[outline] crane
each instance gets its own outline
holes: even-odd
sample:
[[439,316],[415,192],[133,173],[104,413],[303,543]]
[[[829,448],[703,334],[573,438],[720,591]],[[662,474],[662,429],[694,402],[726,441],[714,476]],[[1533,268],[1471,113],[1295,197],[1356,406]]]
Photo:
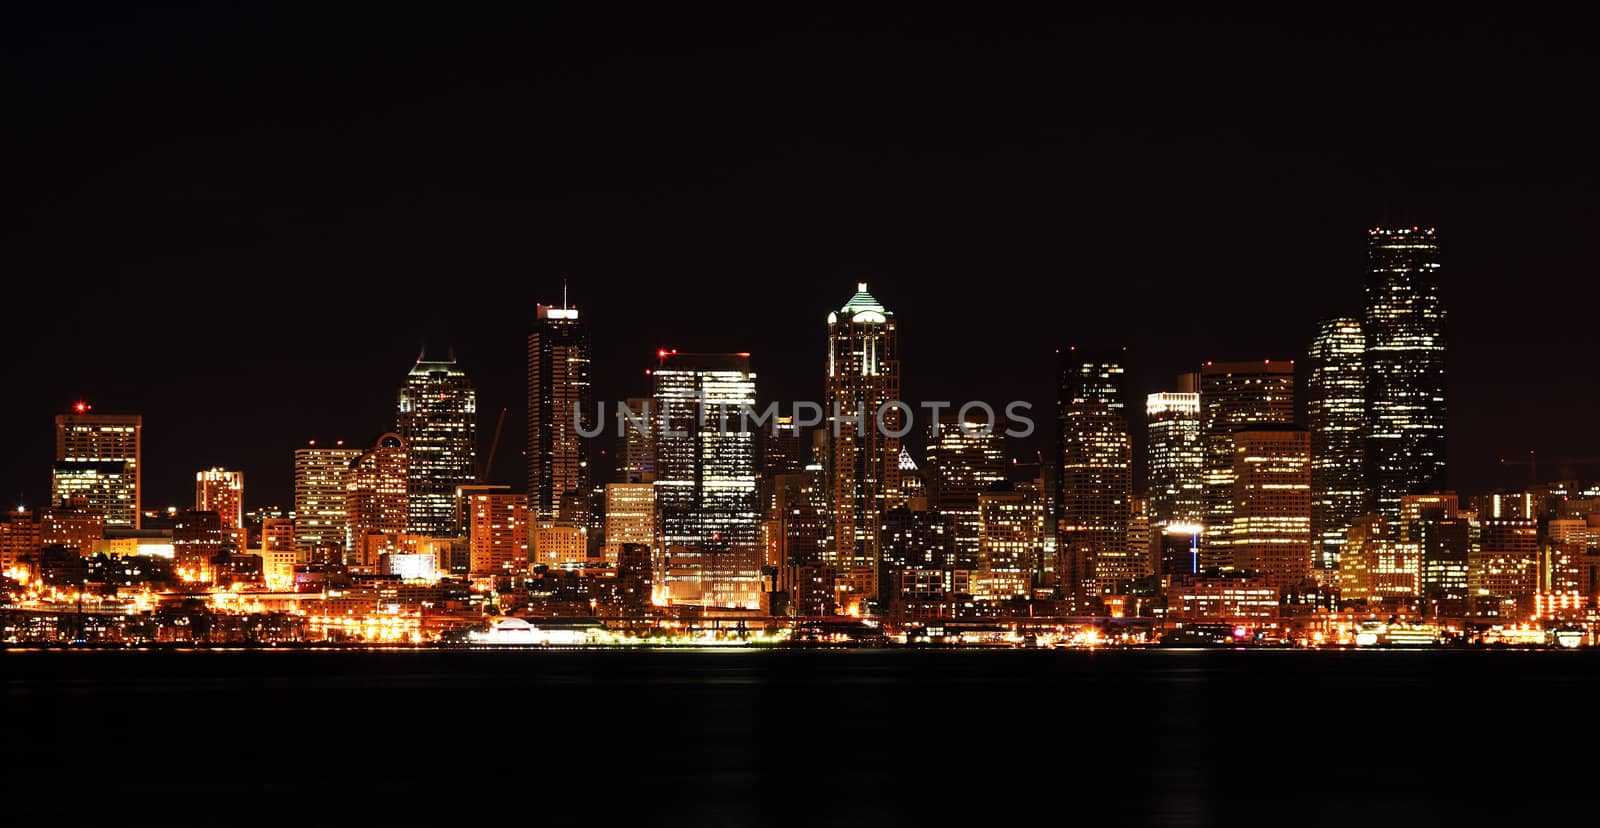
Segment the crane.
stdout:
[[[1538,464],[1536,450],[1528,450],[1526,460],[1510,460],[1503,458],[1499,461],[1502,466],[1515,466],[1526,465],[1529,469],[1529,486],[1540,483],[1537,472]],[[1559,458],[1553,461],[1567,477],[1574,477],[1570,472],[1577,467],[1600,464],[1600,457],[1569,458]]]
[[482,484],[487,483],[492,469],[505,418],[507,413],[507,408],[503,407],[498,417],[488,454],[482,468],[480,469],[478,482]]

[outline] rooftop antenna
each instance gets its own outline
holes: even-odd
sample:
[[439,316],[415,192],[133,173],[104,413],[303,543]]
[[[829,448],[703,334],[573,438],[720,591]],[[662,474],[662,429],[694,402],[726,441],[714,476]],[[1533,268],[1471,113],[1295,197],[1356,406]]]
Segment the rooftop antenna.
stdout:
[[563,309],[570,309],[570,306],[568,302],[568,279],[564,274],[563,281]]

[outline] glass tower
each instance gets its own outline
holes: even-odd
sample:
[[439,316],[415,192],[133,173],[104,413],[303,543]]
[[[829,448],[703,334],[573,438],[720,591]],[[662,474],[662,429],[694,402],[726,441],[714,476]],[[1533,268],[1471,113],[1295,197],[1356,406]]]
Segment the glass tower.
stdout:
[[1123,353],[1095,354],[1071,348],[1058,352],[1058,455],[1060,472],[1057,479],[1058,553],[1061,557],[1062,594],[1079,613],[1094,610],[1094,597],[1110,593],[1125,574],[1126,567],[1110,567],[1102,574],[1098,559],[1119,560],[1127,556],[1132,482],[1131,443],[1122,400]]
[[1312,503],[1311,512],[1315,565],[1321,569],[1336,569],[1349,526],[1367,511],[1367,491],[1363,474],[1363,444],[1365,416],[1364,334],[1359,320],[1339,317],[1320,324],[1309,348],[1307,416],[1311,445]]
[[1440,296],[1438,243],[1433,229],[1412,228],[1369,230],[1365,317],[1366,397],[1365,467],[1372,498],[1371,509],[1392,521],[1397,519],[1402,496],[1445,490],[1446,413],[1444,311]]
[[587,470],[575,412],[590,410],[590,339],[588,329],[575,308],[538,305],[535,327],[528,339],[528,378],[527,449],[529,509],[534,519],[551,519],[558,515],[562,496],[570,491],[587,490]]
[[408,532],[436,536],[453,536],[462,533],[466,527],[459,526],[455,495],[457,487],[475,482],[476,394],[471,382],[454,361],[430,361],[419,358],[398,393],[397,431],[408,450]]

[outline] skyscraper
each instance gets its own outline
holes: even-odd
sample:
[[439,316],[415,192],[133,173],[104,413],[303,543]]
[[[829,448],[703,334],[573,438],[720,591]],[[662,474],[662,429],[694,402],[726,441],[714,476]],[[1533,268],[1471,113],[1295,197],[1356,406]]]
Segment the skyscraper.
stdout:
[[409,514],[407,503],[408,481],[408,450],[398,434],[388,433],[381,436],[373,447],[363,452],[351,462],[347,490],[348,530],[347,559],[358,565],[374,566],[381,551],[394,547],[400,534],[405,533]]
[[607,562],[618,563],[625,545],[643,546],[653,556],[659,545],[655,488],[652,483],[609,483],[605,489],[605,536],[604,557]]
[[197,473],[196,479],[196,494],[194,507],[195,511],[212,511],[218,514],[222,531],[227,542],[239,551],[247,547],[243,521],[242,497],[243,487],[243,472],[214,468]]
[[1131,443],[1122,401],[1123,353],[1100,354],[1070,348],[1057,352],[1058,384],[1058,551],[1061,594],[1076,612],[1093,611],[1098,596],[1111,593],[1125,567],[1117,566],[1100,573],[1096,564],[1101,553],[1123,559],[1127,550],[1132,484]]
[[1235,456],[1234,431],[1247,426],[1292,424],[1294,420],[1294,367],[1292,361],[1265,360],[1257,362],[1205,363],[1200,372],[1201,425],[1205,456],[1205,522],[1202,544],[1201,565],[1206,568],[1234,569],[1229,547],[1234,502]]
[[1324,569],[1335,569],[1351,522],[1366,512],[1367,494],[1363,473],[1363,446],[1365,415],[1364,335],[1359,320],[1339,317],[1320,324],[1309,348],[1307,422],[1310,430],[1312,475],[1312,529],[1317,567]]
[[1204,518],[1204,457],[1201,435],[1200,397],[1198,393],[1162,392],[1150,394],[1146,397],[1149,511],[1149,520],[1153,528],[1163,530],[1170,526],[1201,524]]
[[527,499],[508,492],[475,490],[466,495],[469,548],[469,571],[475,575],[495,575],[526,569],[530,555],[530,537]]
[[[654,376],[657,419],[656,502],[661,516],[662,543],[669,560],[653,569],[659,576],[657,583],[673,601],[685,603],[709,602],[712,595],[729,595],[730,585],[710,582],[714,577],[753,579],[759,592],[759,518],[756,494],[756,457],[754,432],[743,429],[737,415],[740,406],[754,406],[756,375],[750,371],[748,354],[682,354],[662,351]],[[746,560],[748,550],[756,550],[756,572],[732,571],[716,560],[720,555]],[[728,418],[724,423],[718,413],[726,411]]]
[[1294,587],[1309,577],[1312,563],[1310,524],[1310,439],[1306,429],[1284,425],[1254,425],[1234,431],[1234,485],[1230,553],[1234,569],[1253,574],[1279,589]]
[[1003,434],[996,428],[985,428],[983,423],[965,422],[954,416],[942,416],[936,423],[930,424],[930,431],[937,425],[937,434],[930,434],[929,459],[933,469],[933,502],[938,511],[951,517],[954,530],[954,564],[955,568],[972,569],[977,567],[981,541],[979,497],[990,485],[1005,480]]
[[348,542],[348,489],[351,462],[361,455],[361,450],[343,447],[343,440],[330,447],[319,447],[313,440],[307,447],[296,449],[294,455],[294,535],[296,548],[308,551],[320,546],[336,545],[342,551]]
[[530,511],[535,519],[555,518],[558,513],[562,495],[570,491],[587,489],[587,469],[576,417],[579,411],[588,412],[591,398],[590,373],[590,339],[587,324],[580,320],[578,309],[564,305],[560,308],[537,304],[535,326],[528,339],[528,375],[527,452]]
[[1400,500],[1403,495],[1443,491],[1446,485],[1445,312],[1440,298],[1439,249],[1434,230],[1411,228],[1369,230],[1365,317],[1366,395],[1365,472],[1373,500],[1369,508],[1393,520],[1398,518]]
[[86,497],[88,508],[100,510],[108,528],[140,528],[142,418],[137,415],[91,414],[89,405],[79,402],[72,413],[56,416],[56,460],[52,468],[52,504],[58,504],[75,496]]
[[[900,401],[900,370],[895,316],[868,292],[864,281],[841,309],[828,313],[828,345],[825,406],[828,418],[828,450],[825,463],[830,483],[830,514],[833,521],[833,548],[827,562],[834,567],[839,587],[868,596],[876,595],[883,514],[900,500],[899,435],[907,425],[905,410],[885,404]],[[877,421],[880,409],[884,415],[881,429]]]
[[475,481],[476,394],[471,382],[454,361],[431,361],[419,358],[398,393],[397,431],[408,450],[408,532],[423,535],[457,535],[465,529],[457,525],[456,487]]

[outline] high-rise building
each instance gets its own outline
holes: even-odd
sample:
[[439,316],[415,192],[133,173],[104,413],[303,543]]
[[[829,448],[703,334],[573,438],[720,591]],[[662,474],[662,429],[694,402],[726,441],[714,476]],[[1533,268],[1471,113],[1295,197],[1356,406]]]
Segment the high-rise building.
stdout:
[[1071,348],[1057,352],[1058,384],[1058,548],[1061,595],[1077,613],[1095,610],[1100,595],[1111,594],[1124,569],[1115,565],[1100,573],[1097,560],[1104,553],[1120,559],[1126,552],[1132,490],[1131,440],[1124,412],[1122,352],[1100,354]]
[[77,495],[87,498],[88,507],[102,512],[107,527],[138,529],[140,524],[142,418],[137,415],[92,414],[87,403],[78,402],[71,413],[56,416],[56,460],[52,468],[52,503],[59,504]]
[[1539,547],[1537,521],[1531,519],[1517,518],[1490,518],[1482,520],[1480,542],[1470,553],[1468,568],[1468,591],[1473,613],[1484,616],[1526,620],[1532,613],[1534,596],[1538,590],[1538,567]]
[[185,510],[175,517],[172,529],[173,548],[179,576],[185,580],[209,582],[213,580],[212,562],[214,557],[223,549],[225,536],[221,517],[217,512],[208,510]]
[[361,453],[351,462],[347,487],[348,531],[347,560],[362,566],[375,566],[380,554],[397,545],[399,535],[405,534],[409,515],[407,504],[408,482],[408,450],[398,434],[388,433],[381,436],[373,447]]
[[1445,313],[1440,296],[1438,243],[1433,229],[1410,228],[1369,230],[1365,317],[1366,401],[1364,460],[1366,483],[1372,494],[1371,510],[1396,519],[1403,495],[1444,491],[1446,483]]
[[476,481],[476,393],[470,381],[454,360],[433,362],[419,357],[398,393],[396,430],[408,450],[408,532],[419,535],[454,536],[464,529],[457,525],[456,487]]
[[319,446],[313,440],[308,446],[294,450],[295,499],[294,504],[295,547],[308,551],[318,547],[336,546],[342,550],[348,542],[348,490],[351,463],[363,453],[358,449],[343,447],[343,440],[331,446]]
[[954,416],[942,416],[930,426],[929,459],[932,470],[932,501],[938,511],[951,517],[954,526],[955,568],[972,569],[977,568],[980,540],[979,495],[991,485],[1006,480],[1002,432],[979,422],[963,421]]
[[771,476],[801,472],[810,463],[810,437],[796,423],[793,416],[782,415],[776,417],[770,430],[762,434],[763,442],[762,476]]
[[1257,576],[1279,589],[1297,586],[1311,576],[1312,548],[1310,529],[1310,451],[1308,431],[1300,427],[1256,425],[1234,431],[1234,493],[1231,521],[1231,555],[1234,568]]
[[864,282],[840,310],[828,313],[828,348],[826,378],[827,454],[824,463],[830,482],[829,514],[833,522],[832,550],[828,560],[841,587],[866,596],[876,596],[883,514],[900,503],[900,437],[909,426],[906,409],[894,404],[900,402],[900,367],[895,316],[870,294]]
[[727,591],[707,579],[730,571],[715,561],[716,556],[730,555],[742,562],[753,548],[759,561],[759,517],[756,494],[756,448],[754,432],[743,428],[737,414],[742,406],[754,406],[756,375],[750,371],[748,354],[684,354],[662,351],[654,376],[657,425],[656,450],[656,503],[661,516],[663,553],[672,559],[652,568],[657,575],[656,587],[676,602],[701,603]]
[[527,448],[529,509],[536,520],[556,517],[563,493],[587,488],[587,467],[579,427],[580,412],[588,412],[591,399],[590,368],[590,338],[587,324],[579,319],[579,310],[565,305],[560,308],[537,304],[535,326],[528,339],[528,377]]
[[502,491],[475,490],[466,495],[467,502],[470,557],[470,572],[474,575],[504,574],[525,569],[529,559],[530,534],[527,499],[520,495]]
[[1204,458],[1201,435],[1200,397],[1199,393],[1163,392],[1148,395],[1146,399],[1149,511],[1151,527],[1165,531],[1169,526],[1200,525],[1204,518]]
[[54,505],[40,511],[39,546],[60,546],[75,550],[78,554],[86,556],[93,552],[96,544],[104,538],[106,526],[103,513],[99,509],[90,507],[85,496],[70,497],[66,503]]
[[1034,574],[1039,570],[1045,529],[1043,500],[1039,491],[1029,484],[1001,482],[990,485],[979,497],[980,544],[977,570],[990,576],[987,591],[991,597],[1024,597],[1029,594]]
[[651,483],[612,483],[605,486],[605,536],[604,557],[607,562],[615,564],[619,561],[624,545],[642,546],[653,555],[659,546],[655,486]]
[[1259,362],[1206,363],[1200,371],[1201,431],[1205,455],[1205,516],[1201,552],[1201,567],[1228,571],[1234,568],[1229,549],[1234,500],[1235,458],[1234,432],[1243,427],[1278,424],[1286,425],[1294,423],[1294,366],[1292,361],[1266,360]]
[[626,407],[620,422],[618,477],[616,482],[627,483],[652,482],[655,477],[655,454],[654,401],[649,398],[629,398],[622,404]]
[[1310,431],[1312,472],[1312,527],[1317,568],[1336,569],[1350,523],[1367,511],[1368,497],[1364,479],[1365,391],[1365,339],[1359,319],[1337,318],[1320,324],[1309,348],[1309,374],[1307,388],[1307,423]]
[[41,546],[41,523],[33,512],[20,508],[0,515],[0,577],[8,577],[20,564],[24,556],[34,554]]
[[213,468],[197,473],[194,509],[198,511],[212,511],[218,514],[225,540],[237,550],[244,550],[247,546],[243,517],[243,472]]

